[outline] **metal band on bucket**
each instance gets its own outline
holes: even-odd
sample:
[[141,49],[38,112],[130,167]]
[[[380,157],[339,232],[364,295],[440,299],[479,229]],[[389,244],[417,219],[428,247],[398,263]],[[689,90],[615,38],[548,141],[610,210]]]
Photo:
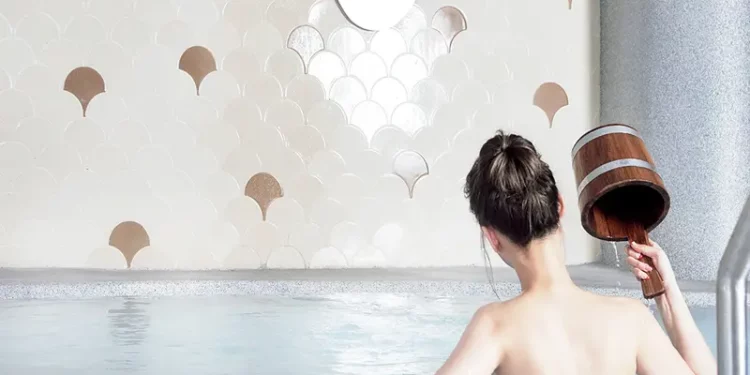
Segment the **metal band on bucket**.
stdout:
[[655,168],[652,164],[645,160],[629,158],[630,159],[621,159],[608,162],[594,169],[582,179],[578,186],[578,194],[580,195],[587,185],[595,179],[603,174],[619,168],[630,167],[635,167],[647,169],[655,172]]
[[572,157],[574,157],[581,148],[591,141],[602,136],[615,133],[623,133],[632,135],[636,137],[641,138],[638,132],[634,129],[628,126],[620,125],[614,125],[610,126],[604,126],[593,130],[583,136],[577,141],[572,150]]

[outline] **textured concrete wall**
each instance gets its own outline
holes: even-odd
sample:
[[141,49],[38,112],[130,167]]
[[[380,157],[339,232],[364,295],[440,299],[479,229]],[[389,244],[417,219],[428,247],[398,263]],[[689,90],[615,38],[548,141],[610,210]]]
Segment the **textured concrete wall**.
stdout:
[[[725,0],[694,2],[664,1],[633,1],[603,0],[601,4],[601,117],[602,123],[623,122],[640,128],[672,197],[672,209],[666,220],[653,234],[653,238],[666,249],[680,278],[714,280],[720,259],[750,188],[750,2],[743,0]],[[610,244],[603,244],[605,261],[613,262]]]

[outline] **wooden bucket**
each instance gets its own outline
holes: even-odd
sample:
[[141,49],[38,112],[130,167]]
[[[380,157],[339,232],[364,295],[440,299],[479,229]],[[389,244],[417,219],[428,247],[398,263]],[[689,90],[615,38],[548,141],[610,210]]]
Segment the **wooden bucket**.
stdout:
[[[667,215],[670,205],[670,198],[661,178],[655,169],[655,164],[637,130],[629,126],[620,124],[611,124],[598,127],[584,134],[575,144],[572,151],[574,172],[578,189],[579,204],[582,225],[589,234],[604,241],[634,241],[638,243],[648,243],[648,232],[660,224]],[[655,269],[649,275],[649,279],[642,282],[643,295],[647,298],[653,298],[664,293],[663,280]],[[644,258],[645,262],[653,267],[652,259]]]

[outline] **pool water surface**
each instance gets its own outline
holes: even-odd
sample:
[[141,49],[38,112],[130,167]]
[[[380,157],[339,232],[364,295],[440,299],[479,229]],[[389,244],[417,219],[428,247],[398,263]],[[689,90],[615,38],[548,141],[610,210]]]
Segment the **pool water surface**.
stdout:
[[[210,374],[432,374],[446,359],[476,308],[493,300],[474,297],[447,298],[386,294],[347,294],[312,298],[270,297],[211,297],[140,299],[127,298],[66,301],[54,300],[0,300],[0,373],[5,374]],[[696,308],[692,313],[715,351],[715,314],[713,308]]]

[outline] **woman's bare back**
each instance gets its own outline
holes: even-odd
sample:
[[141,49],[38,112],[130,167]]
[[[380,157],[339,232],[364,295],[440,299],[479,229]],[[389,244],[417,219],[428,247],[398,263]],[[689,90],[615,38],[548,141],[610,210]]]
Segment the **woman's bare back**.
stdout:
[[634,374],[636,370],[637,336],[637,309],[644,309],[637,300],[598,296],[578,289],[561,295],[557,294],[528,292],[512,300],[487,306],[487,312],[495,319],[497,339],[501,341],[502,363],[495,374],[574,374],[579,375],[592,374]]

